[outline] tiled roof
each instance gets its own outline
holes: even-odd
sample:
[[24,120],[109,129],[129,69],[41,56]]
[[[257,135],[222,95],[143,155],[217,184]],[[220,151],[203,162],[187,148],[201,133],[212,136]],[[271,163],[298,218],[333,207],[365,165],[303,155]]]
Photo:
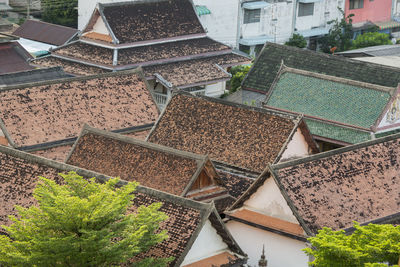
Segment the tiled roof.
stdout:
[[283,67],[282,71],[278,74],[277,78],[272,86],[265,102],[265,107],[272,107],[291,112],[303,113],[307,117],[313,117],[368,129],[374,125],[382,113],[392,94],[395,88],[386,87],[358,82],[310,72]]
[[141,1],[121,3],[111,4],[100,4],[99,6],[103,13],[113,33],[120,43],[134,42],[161,39],[187,35],[205,33],[198,19],[191,1],[187,0],[175,0],[173,1],[161,0],[155,1]]
[[40,69],[36,69],[25,71],[13,73],[3,74],[0,75],[0,87],[12,85],[23,84],[40,81],[52,80],[70,77],[72,76],[65,73],[62,68],[58,67],[50,67],[52,68]]
[[26,20],[18,29],[13,32],[14,35],[27,39],[45,43],[59,46],[64,44],[73,38],[79,31],[76,29],[71,28],[59,25],[53,24],[48,23],[36,20]]
[[[147,252],[138,255],[134,260],[152,256],[157,257],[173,257],[176,259],[168,266],[178,266],[181,264],[206,221],[209,220],[232,252],[242,255],[245,255],[227,231],[220,218],[212,205],[197,202],[189,200],[148,188],[139,186],[136,190],[132,208],[129,210],[133,212],[141,205],[149,205],[155,202],[161,202],[162,206],[160,210],[164,212],[168,215],[168,219],[162,223],[161,228],[167,230],[169,238],[161,243],[153,247]],[[34,203],[32,193],[38,181],[38,176],[41,176],[59,181],[58,173],[62,172],[75,171],[79,174],[85,177],[96,177],[100,180],[108,179],[104,175],[71,166],[42,158],[29,154],[2,146],[0,146],[0,186],[0,203],[4,203],[0,206],[0,225],[10,225],[10,221],[7,215],[16,215],[15,205],[20,205],[24,207],[28,207]]]
[[65,160],[72,148],[73,144],[64,144],[64,145],[52,147],[41,150],[34,151],[30,151],[31,154],[43,157],[60,162],[64,162]]
[[33,58],[18,42],[7,42],[5,43],[0,43],[0,74],[24,71],[30,70],[34,68],[28,64],[27,60]]
[[341,126],[336,124],[333,124],[318,120],[304,119],[312,135],[318,139],[319,137],[330,139],[333,143],[338,141],[343,143],[342,145],[354,144],[370,140],[371,138],[371,132],[364,131],[353,128]]
[[32,84],[28,86],[14,87],[9,87],[0,91],[1,115],[3,133],[6,128],[10,144],[16,147],[31,147],[39,144],[59,142],[66,139],[77,137],[84,123],[88,123],[98,128],[112,130],[147,126],[154,123],[160,113],[148,89],[143,74],[140,69],[125,72],[111,73],[94,76],[64,79],[60,81],[54,81]]
[[127,181],[137,181],[142,185],[173,194],[184,196],[191,187],[191,185],[198,177],[206,161],[209,160],[207,157],[177,150],[127,137],[122,135],[99,130],[85,126],[65,163],[112,176],[117,176]]
[[341,56],[335,56],[289,46],[267,43],[255,62],[252,68],[243,82],[242,88],[251,90],[251,89],[263,92],[267,92],[270,88],[280,68],[282,61],[287,66],[294,68],[345,78],[352,80],[359,81],[391,87],[397,87],[400,77],[400,69],[371,63],[367,63],[345,58]]
[[241,260],[239,258],[232,254],[227,252],[223,252],[221,253],[202,260],[186,265],[182,266],[185,267],[213,267],[217,266],[221,267],[225,267],[231,266],[236,263],[238,264]]
[[212,160],[251,170],[260,172],[270,163],[274,162],[288,139],[296,128],[299,117],[272,112],[268,110],[236,104],[208,97],[197,97],[181,92],[172,97],[160,118],[149,135],[148,141],[190,152],[209,155]]
[[250,186],[255,180],[255,178],[253,177],[248,177],[244,175],[232,173],[233,172],[224,171],[217,169],[217,172],[219,176],[222,181],[225,188],[227,188],[230,195],[236,198],[240,197]]
[[313,234],[323,227],[330,227],[336,230],[351,227],[353,221],[364,223],[374,221],[398,213],[400,209],[400,201],[399,188],[400,180],[399,176],[400,160],[400,135],[396,134],[360,144],[346,147],[323,153],[310,157],[272,166],[271,170],[276,181],[293,212],[308,234]]
[[93,75],[102,73],[111,72],[104,69],[97,67],[74,62],[59,58],[51,56],[47,56],[31,61],[31,65],[35,66],[46,67],[44,68],[59,66],[63,68],[65,72],[74,75],[78,76],[82,76]]

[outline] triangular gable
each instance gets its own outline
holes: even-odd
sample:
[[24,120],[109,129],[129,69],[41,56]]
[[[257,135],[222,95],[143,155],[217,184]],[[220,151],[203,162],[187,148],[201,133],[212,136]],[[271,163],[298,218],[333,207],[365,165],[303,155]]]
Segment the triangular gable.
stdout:
[[372,129],[374,132],[385,131],[392,129],[395,129],[400,127],[400,87],[399,85],[392,95],[390,100],[385,107]]
[[87,38],[99,41],[102,41],[110,43],[116,44],[119,42],[118,41],[112,31],[108,24],[108,23],[103,14],[102,9],[103,11],[103,7],[100,2],[94,11],[87,25],[82,32],[81,37]]

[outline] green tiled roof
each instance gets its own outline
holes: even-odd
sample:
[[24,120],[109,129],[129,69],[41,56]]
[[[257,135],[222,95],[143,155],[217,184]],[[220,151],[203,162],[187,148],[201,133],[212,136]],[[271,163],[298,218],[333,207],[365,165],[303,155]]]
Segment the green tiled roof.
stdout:
[[358,61],[339,56],[335,56],[294,47],[270,43],[267,43],[254,64],[252,68],[243,82],[242,87],[244,89],[248,88],[267,92],[270,88],[278,72],[283,60],[286,66],[303,70],[359,81],[391,87],[396,87],[400,79],[400,68],[396,68],[370,63]]
[[354,144],[370,140],[371,138],[370,133],[361,131],[354,129],[339,126],[309,119],[304,119],[312,135],[320,136],[323,137],[335,140],[338,140],[347,143]]
[[200,16],[204,15],[211,14],[211,12],[206,6],[202,5],[197,5],[195,6],[197,14]]
[[284,72],[280,77],[272,90],[271,95],[266,105],[281,109],[305,114],[306,115],[316,117],[327,120],[334,121],[365,128],[370,128],[375,122],[383,111],[390,98],[390,94],[386,92],[348,84],[331,80],[313,77],[307,75],[289,72]]

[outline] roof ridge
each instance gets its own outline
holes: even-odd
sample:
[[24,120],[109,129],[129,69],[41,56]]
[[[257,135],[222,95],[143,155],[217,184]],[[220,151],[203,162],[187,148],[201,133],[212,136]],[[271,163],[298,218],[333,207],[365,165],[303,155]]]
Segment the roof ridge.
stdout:
[[57,70],[65,72],[61,66],[53,66],[55,67],[41,68],[34,69],[19,71],[20,72],[5,73],[1,73],[0,75],[0,79],[3,76],[13,76],[27,73],[36,72],[48,72],[50,70]]
[[331,81],[355,86],[362,87],[373,90],[387,92],[391,95],[393,94],[396,88],[394,87],[383,86],[381,85],[364,82],[349,79],[320,73],[289,67],[285,65],[283,65],[283,67],[280,71],[282,74],[288,72],[305,76],[307,76],[319,79]]
[[379,138],[372,140],[370,140],[356,144],[343,147],[328,151],[302,158],[298,159],[290,160],[284,162],[271,165],[271,169],[274,171],[285,168],[291,166],[308,162],[321,159],[330,157],[335,155],[352,151],[366,147],[393,140],[400,138],[400,133],[395,133],[395,134]]
[[134,1],[122,1],[118,2],[102,3],[97,3],[100,5],[104,7],[117,6],[131,5],[146,4],[151,4],[161,2],[166,2],[171,0],[136,0]]
[[[101,181],[106,181],[112,177],[97,172],[88,170],[64,163],[59,162],[25,152],[15,149],[4,146],[0,146],[0,153],[2,153],[28,161],[28,162],[47,166],[56,169],[64,171],[74,171],[81,175],[89,177],[95,177]],[[210,208],[211,204],[205,203],[200,202],[188,199],[175,195],[140,185],[138,185],[135,192],[143,193],[154,197],[169,201],[170,202],[198,210],[202,212],[206,211]],[[119,186],[129,183],[124,180],[120,180]]]

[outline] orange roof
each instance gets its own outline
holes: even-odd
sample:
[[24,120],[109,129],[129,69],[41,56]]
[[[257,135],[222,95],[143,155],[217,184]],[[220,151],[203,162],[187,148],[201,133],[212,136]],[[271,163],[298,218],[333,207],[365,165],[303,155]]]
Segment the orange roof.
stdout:
[[238,210],[229,215],[229,217],[236,218],[250,222],[262,226],[297,236],[304,237],[304,231],[299,224],[293,223],[280,219],[262,214],[260,213],[245,209],[241,209],[243,210]]
[[229,263],[229,260],[234,260],[238,259],[237,257],[227,252],[223,252],[214,256],[183,266],[184,267],[204,267],[221,266],[221,265]]
[[96,40],[105,41],[111,43],[112,43],[112,39],[110,35],[97,33],[98,32],[87,32],[89,33],[85,33],[83,36],[87,38]]

